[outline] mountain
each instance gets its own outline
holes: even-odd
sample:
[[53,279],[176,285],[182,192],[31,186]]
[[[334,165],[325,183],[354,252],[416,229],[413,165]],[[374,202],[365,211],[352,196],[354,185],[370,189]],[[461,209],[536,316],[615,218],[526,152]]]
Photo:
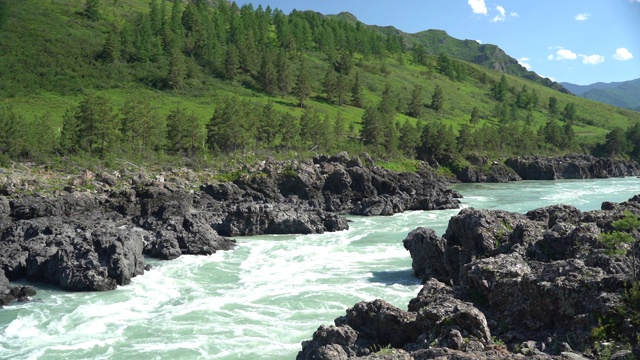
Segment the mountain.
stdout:
[[599,82],[594,84],[586,85],[579,85],[568,83],[561,83],[567,90],[576,95],[593,100],[620,107],[629,109],[640,110],[640,79],[630,80],[631,81],[606,83]]
[[[351,153],[367,152],[378,158],[434,160],[455,170],[463,167],[467,159],[593,151],[615,128],[628,129],[640,122],[640,113],[565,94],[561,86],[527,71],[497,46],[452,38],[442,30],[430,30],[411,35],[394,28],[364,25],[349,13],[328,16],[308,11],[283,12],[224,2],[214,6],[208,1],[129,0],[89,2],[74,0],[43,1],[0,0],[0,166],[10,159],[48,161],[57,156],[79,156],[82,161],[183,161],[228,161],[253,154],[276,154],[284,157],[347,150]],[[86,4],[101,3],[96,16]],[[87,124],[101,124],[100,134]]]
[[[377,30],[386,35],[400,36],[405,44],[411,51],[416,45],[423,45],[428,54],[437,55],[444,53],[457,59],[474,63],[504,73],[528,79],[564,93],[570,93],[560,84],[526,69],[514,58],[508,55],[504,50],[493,44],[481,44],[474,40],[461,40],[450,36],[446,31],[432,29],[412,34],[404,32],[392,26],[365,25]],[[355,25],[360,21],[352,14],[345,11],[336,15],[329,16]]]

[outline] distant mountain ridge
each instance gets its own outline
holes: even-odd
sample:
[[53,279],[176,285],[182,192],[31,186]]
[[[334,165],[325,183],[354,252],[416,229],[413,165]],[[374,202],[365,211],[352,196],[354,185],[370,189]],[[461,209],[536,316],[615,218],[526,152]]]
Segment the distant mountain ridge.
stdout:
[[579,85],[563,82],[562,85],[573,94],[586,98],[616,106],[640,111],[640,79],[630,80],[631,81],[606,83],[600,82],[588,85]]
[[[520,77],[533,81],[564,93],[571,93],[560,84],[526,69],[518,61],[496,45],[490,44],[481,44],[474,40],[461,40],[450,36],[446,31],[431,29],[412,34],[404,32],[392,26],[365,25],[365,26],[376,29],[382,33],[389,35],[400,35],[404,40],[406,46],[411,48],[419,44],[424,46],[429,54],[437,55],[443,52],[451,57],[481,65],[493,70]],[[361,23],[352,13],[342,12],[336,15],[326,15],[329,17],[342,20],[354,24]]]

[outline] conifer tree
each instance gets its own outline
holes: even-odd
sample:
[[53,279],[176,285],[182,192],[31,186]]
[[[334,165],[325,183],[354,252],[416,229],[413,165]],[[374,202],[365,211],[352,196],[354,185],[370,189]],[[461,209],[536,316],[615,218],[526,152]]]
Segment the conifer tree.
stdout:
[[4,108],[0,108],[0,154],[4,154],[14,158],[20,154],[21,150],[22,142],[20,134],[22,127],[24,129],[25,121],[12,107],[6,107]]
[[492,94],[495,100],[502,102],[506,101],[508,89],[508,83],[505,75],[502,75],[501,80],[497,83],[494,86],[492,90]]
[[361,123],[361,128],[360,137],[363,144],[368,145],[375,147],[381,145],[382,141],[382,135],[381,116],[380,112],[378,108],[371,106],[366,107]]
[[102,11],[101,6],[102,8],[101,0],[85,0],[84,10],[83,13],[85,17],[93,21],[97,21],[101,19],[102,17]]
[[280,49],[278,53],[276,61],[277,81],[277,85],[279,93],[283,97],[291,92],[291,89],[293,81],[293,76],[288,56],[284,49]]
[[205,131],[204,127],[194,112],[188,113],[185,108],[179,107],[172,110],[167,117],[166,121],[167,127],[167,133],[168,149],[171,153],[178,154],[183,154],[187,156],[192,157],[202,149],[205,138]]
[[432,94],[431,108],[437,112],[441,112],[443,110],[444,106],[444,94],[442,88],[438,85],[436,85],[433,95]]
[[234,44],[228,44],[225,62],[224,77],[228,80],[233,81],[236,77],[238,72],[239,62],[238,55],[238,51]]
[[304,103],[309,97],[311,93],[311,82],[309,72],[307,67],[306,58],[301,54],[299,64],[297,77],[294,92],[295,95],[298,100],[300,107],[304,107]]
[[470,119],[470,123],[475,125],[476,124],[479,122],[480,118],[479,109],[476,107],[475,106],[472,110],[471,116]]
[[269,95],[274,95],[278,88],[278,82],[277,73],[274,62],[275,62],[275,57],[273,51],[270,49],[266,49],[263,53],[259,74],[260,83],[261,83],[263,91]]
[[416,118],[420,118],[423,114],[424,102],[423,93],[423,89],[421,85],[416,85],[412,91],[410,100],[408,106],[408,115]]
[[407,120],[399,127],[399,143],[398,147],[401,152],[406,156],[410,158],[415,157],[416,153],[416,148],[418,147],[420,140],[420,134],[417,127]]
[[548,102],[549,114],[552,116],[554,116],[558,114],[558,101],[556,97],[550,96]]
[[72,108],[68,108],[63,117],[63,123],[60,135],[60,147],[65,154],[74,154],[81,150],[82,129],[81,124],[75,114],[76,109]]
[[103,95],[92,93],[88,93],[80,103],[75,113],[76,120],[79,124],[81,137],[80,149],[88,151],[103,158],[114,148],[120,134],[118,130],[119,124],[118,120],[113,111],[109,99]]
[[186,74],[186,67],[185,63],[184,56],[177,48],[172,48],[170,53],[169,62],[168,80],[168,84],[170,88],[177,89],[182,88]]
[[151,105],[151,103],[146,99],[138,97],[129,98],[121,110],[122,120],[122,127],[123,145],[131,150],[135,154],[140,154],[147,157],[151,152],[160,150],[165,143],[166,125],[164,120]]
[[356,71],[353,85],[351,91],[352,105],[359,108],[362,108],[364,103],[363,96],[362,85],[360,79],[360,73]]
[[326,94],[326,98],[328,102],[332,103],[336,103],[336,97],[337,77],[333,67],[330,63],[327,68],[324,78],[323,83],[324,90]]

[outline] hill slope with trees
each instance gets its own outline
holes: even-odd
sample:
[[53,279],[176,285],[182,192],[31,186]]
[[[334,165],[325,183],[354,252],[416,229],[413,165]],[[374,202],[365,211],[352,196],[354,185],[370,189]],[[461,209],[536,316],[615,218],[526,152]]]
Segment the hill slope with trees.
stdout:
[[[98,161],[107,166],[118,161],[186,163],[202,163],[239,158],[245,160],[270,155],[286,157],[343,150],[354,152],[366,151],[386,160],[419,159],[439,162],[454,170],[470,158],[578,152],[638,158],[640,131],[640,114],[569,95],[513,74],[509,66],[490,69],[469,60],[454,47],[438,47],[427,40],[431,33],[441,37],[444,32],[430,31],[410,37],[351,21],[311,12],[283,13],[279,10],[225,2],[145,0],[31,2],[2,0],[0,6],[0,61],[0,148],[3,162],[25,160],[56,164],[59,158]],[[495,53],[498,48],[484,47]]]

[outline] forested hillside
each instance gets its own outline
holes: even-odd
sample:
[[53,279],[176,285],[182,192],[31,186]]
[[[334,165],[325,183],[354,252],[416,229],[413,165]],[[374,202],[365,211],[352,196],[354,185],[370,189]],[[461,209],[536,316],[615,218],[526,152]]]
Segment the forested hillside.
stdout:
[[74,0],[42,1],[0,0],[0,118],[0,147],[3,165],[14,159],[57,164],[60,159],[101,163],[107,166],[122,161],[153,163],[205,163],[218,159],[252,158],[267,155],[289,157],[344,150],[354,152],[367,151],[376,157],[397,162],[404,159],[435,160],[455,170],[470,157],[500,157],[518,155],[582,152],[639,158],[640,114],[568,95],[513,74],[507,67],[494,70],[468,61],[452,48],[438,48],[405,35],[337,17],[298,11],[286,15],[279,10],[225,2],[145,0]]

